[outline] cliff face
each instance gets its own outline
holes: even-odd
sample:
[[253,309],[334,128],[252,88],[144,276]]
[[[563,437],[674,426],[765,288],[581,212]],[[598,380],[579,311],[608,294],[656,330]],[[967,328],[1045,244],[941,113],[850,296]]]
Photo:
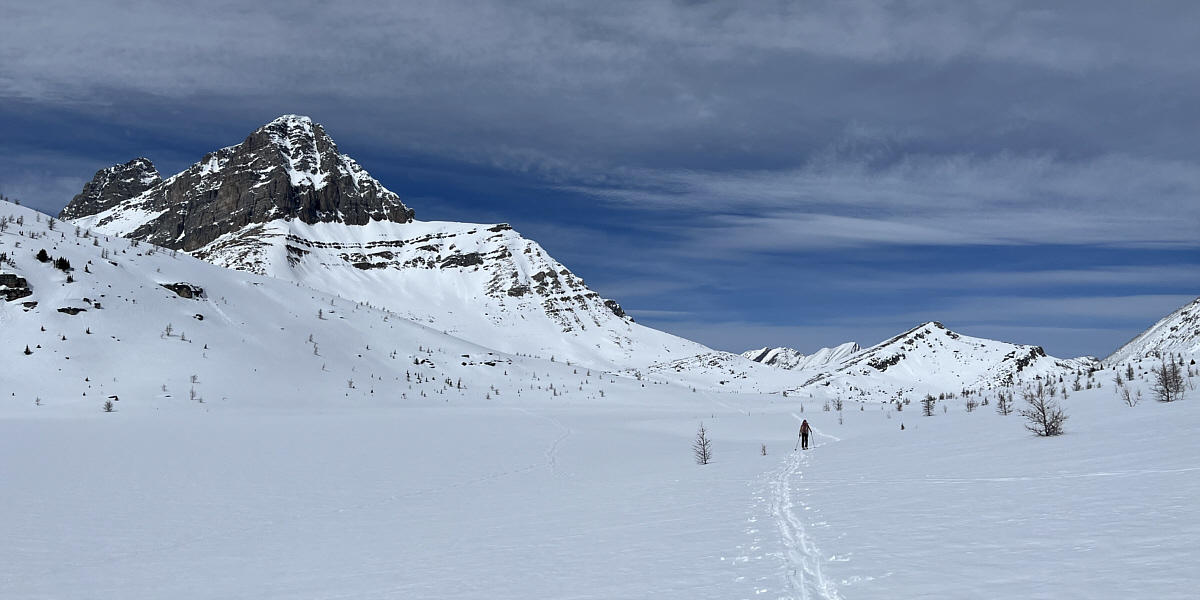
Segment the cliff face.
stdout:
[[95,216],[95,226],[119,229],[125,237],[147,241],[163,247],[191,251],[208,245],[219,237],[255,223],[265,223],[280,219],[294,219],[310,224],[333,221],[355,226],[383,220],[404,223],[413,220],[413,212],[348,156],[339,153],[336,145],[319,124],[306,117],[290,115],[279,118],[253,132],[240,144],[212,152],[184,172],[163,181],[146,158],[102,170],[61,213],[62,218],[73,219]]

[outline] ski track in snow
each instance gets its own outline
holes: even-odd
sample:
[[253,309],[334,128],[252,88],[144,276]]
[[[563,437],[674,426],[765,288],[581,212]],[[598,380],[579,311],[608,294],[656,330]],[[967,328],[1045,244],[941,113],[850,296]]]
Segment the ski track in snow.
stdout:
[[237,325],[219,306],[217,300],[210,298],[205,298],[206,303],[228,324],[236,326]]
[[539,418],[547,420],[563,430],[564,433],[553,441],[547,450],[543,453],[547,460],[547,464],[552,471],[557,475],[574,483],[582,485],[582,483],[577,480],[571,475],[563,471],[558,463],[557,454],[558,448],[562,442],[572,435],[573,431],[554,418],[532,412],[521,408],[509,407],[514,410]]
[[[785,577],[792,598],[835,600],[841,598],[832,581],[826,579],[821,568],[822,563],[827,561],[815,544],[809,537],[804,526],[793,510],[795,504],[791,498],[791,478],[810,462],[810,453],[795,450],[789,457],[785,465],[775,476],[771,485],[771,513],[780,535],[786,572]],[[839,442],[837,437],[821,433],[814,428],[813,433]],[[793,413],[793,418],[801,419]]]
[[725,403],[717,400],[713,398],[706,392],[702,392],[704,396],[712,402],[727,409],[731,411],[738,412],[747,415],[751,414],[746,409],[739,407],[736,408]]

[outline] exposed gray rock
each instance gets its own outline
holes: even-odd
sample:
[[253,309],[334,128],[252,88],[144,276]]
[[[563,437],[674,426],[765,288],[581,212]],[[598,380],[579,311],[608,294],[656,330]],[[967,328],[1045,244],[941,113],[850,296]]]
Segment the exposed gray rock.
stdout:
[[29,296],[33,293],[25,279],[14,274],[0,273],[0,297],[3,297],[5,301],[12,301]]
[[335,144],[320,125],[305,117],[288,115],[277,119],[253,132],[242,143],[213,152],[185,171],[147,189],[124,183],[134,171],[104,169],[62,212],[64,219],[99,215],[96,226],[124,218],[136,211],[142,224],[123,236],[189,252],[251,224],[291,217],[309,224],[335,221],[357,226],[376,220],[411,222],[414,213],[392,192],[386,189],[348,156],[339,153]]
[[631,322],[633,319],[627,315],[618,302],[610,299],[604,301],[604,305],[616,316],[622,318],[628,318]]
[[203,288],[184,282],[179,283],[171,283],[159,284],[163,287],[174,292],[180,297],[188,299],[197,299],[203,297],[204,293]]
[[462,254],[455,254],[448,257],[441,263],[441,268],[466,267],[480,265],[484,263],[482,256],[476,252]]
[[98,171],[91,182],[87,183],[80,194],[76,195],[68,205],[59,214],[60,219],[73,219],[95,214],[109,209],[129,199],[136,197],[161,183],[162,179],[150,160],[145,158],[136,158],[122,165],[116,165]]

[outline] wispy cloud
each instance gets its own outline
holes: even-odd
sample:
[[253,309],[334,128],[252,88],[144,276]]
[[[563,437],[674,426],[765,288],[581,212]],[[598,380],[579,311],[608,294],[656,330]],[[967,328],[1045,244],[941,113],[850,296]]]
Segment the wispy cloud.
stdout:
[[707,251],[782,251],[876,244],[929,245],[1007,245],[1062,244],[1143,247],[1194,247],[1200,244],[1200,164],[1110,155],[1082,161],[1059,160],[1051,156],[1015,156],[1004,154],[990,158],[910,156],[878,169],[858,162],[813,165],[787,171],[631,173],[621,185],[572,188],[630,207],[682,210],[701,217],[696,246]]

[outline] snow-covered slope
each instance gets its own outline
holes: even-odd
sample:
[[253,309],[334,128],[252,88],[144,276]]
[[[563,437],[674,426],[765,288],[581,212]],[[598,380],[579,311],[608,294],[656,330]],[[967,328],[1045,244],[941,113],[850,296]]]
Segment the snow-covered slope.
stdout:
[[634,323],[614,300],[605,300],[539,246],[504,224],[471,224],[448,222],[374,222],[356,227],[332,223],[307,224],[294,220],[279,220],[233,232],[192,253],[220,266],[266,274],[388,309],[428,326],[500,351],[573,361],[607,369],[646,365],[679,356],[709,351],[701,345]]
[[815,370],[836,363],[842,362],[861,350],[858,344],[852,342],[848,342],[832,348],[822,348],[810,355],[805,355],[793,349],[785,347],[773,348],[767,347],[742,353],[742,356],[755,362],[790,370]]
[[1200,298],[1197,298],[1161,320],[1104,359],[1104,364],[1113,365],[1147,357],[1159,357],[1178,354],[1188,355],[1200,353]]
[[[95,410],[110,394],[121,398],[116,402],[188,399],[193,389],[208,402],[224,400],[237,404],[326,402],[339,398],[357,402],[383,398],[422,403],[490,388],[493,394],[599,395],[600,373],[559,361],[502,353],[444,332],[437,324],[420,324],[403,315],[279,279],[221,268],[177,251],[79,229],[22,207],[1,202],[0,275],[6,295],[0,296],[0,350],[4,355],[0,387],[8,395],[51,405],[83,403]],[[45,250],[49,262],[38,261],[39,250]]]
[[[615,301],[603,299],[533,241],[525,239],[507,225],[412,221],[412,211],[334,145],[321,127],[305,117],[284,116],[252,133],[245,142],[210,154],[189,169],[115,205],[103,182],[131,179],[107,169],[62,213],[82,227],[180,249],[220,266],[274,277],[393,311],[431,327],[493,349],[613,369],[643,366],[710,351],[705,346],[635,324]],[[139,161],[134,166],[144,173],[146,165]]]
[[870,395],[891,397],[987,390],[1015,385],[1021,381],[1050,376],[1058,377],[1095,368],[1098,364],[1087,358],[1062,360],[1046,355],[1041,347],[1019,345],[965,336],[951,331],[938,322],[929,322],[860,352],[846,360],[816,374],[805,382],[805,387],[824,387],[835,393],[856,396]]

